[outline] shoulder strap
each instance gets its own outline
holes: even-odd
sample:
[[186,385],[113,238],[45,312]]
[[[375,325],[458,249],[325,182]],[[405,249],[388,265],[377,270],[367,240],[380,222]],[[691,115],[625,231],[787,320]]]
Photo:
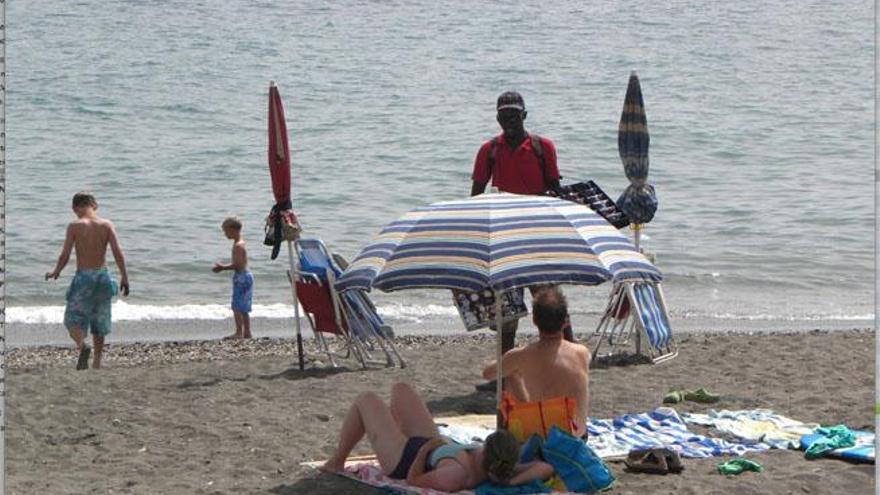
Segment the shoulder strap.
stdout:
[[487,159],[487,165],[490,179],[493,176],[495,163],[496,162],[497,148],[500,142],[497,136],[492,138],[490,148],[489,155]]
[[531,143],[534,152],[541,162],[543,169],[544,151],[543,146],[542,139],[539,135],[535,134],[530,134]]
[[543,180],[544,180],[545,188],[549,188],[550,182],[547,176],[547,170],[542,139],[539,135],[531,133],[530,135],[531,145],[535,154],[538,159],[541,169]]

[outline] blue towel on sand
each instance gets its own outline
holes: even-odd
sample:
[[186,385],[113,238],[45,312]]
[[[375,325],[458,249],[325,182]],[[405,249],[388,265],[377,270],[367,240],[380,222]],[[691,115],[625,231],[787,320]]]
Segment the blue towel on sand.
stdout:
[[667,407],[661,407],[649,412],[638,414],[628,414],[609,420],[589,419],[587,426],[589,433],[589,444],[600,457],[606,458],[626,455],[632,450],[660,447],[668,447],[677,451],[682,457],[701,458],[725,455],[739,456],[752,452],[765,451],[769,449],[768,445],[761,443],[742,444],[696,434],[688,430],[684,422],[674,409]]
[[[850,447],[839,448],[831,450],[825,453],[826,456],[840,458],[854,461],[875,463],[875,435],[872,431],[854,430],[850,430],[854,437],[854,445]],[[801,437],[801,446],[805,451],[814,445],[814,443],[827,441],[828,436],[820,432],[821,428],[815,433]]]

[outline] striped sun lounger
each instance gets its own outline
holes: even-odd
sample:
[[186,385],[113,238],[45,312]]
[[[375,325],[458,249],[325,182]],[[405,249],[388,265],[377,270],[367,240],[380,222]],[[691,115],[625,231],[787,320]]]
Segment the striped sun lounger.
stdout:
[[672,334],[670,326],[661,302],[657,293],[657,289],[654,285],[647,283],[633,284],[633,290],[643,325],[651,347],[661,351],[670,346]]
[[606,341],[610,348],[604,355],[613,355],[618,353],[634,339],[636,353],[649,357],[653,363],[659,363],[677,357],[677,349],[673,337],[661,288],[659,282],[632,282],[628,281],[615,284],[610,295],[605,311],[594,333],[598,339],[593,345],[593,357],[601,356],[600,348]]

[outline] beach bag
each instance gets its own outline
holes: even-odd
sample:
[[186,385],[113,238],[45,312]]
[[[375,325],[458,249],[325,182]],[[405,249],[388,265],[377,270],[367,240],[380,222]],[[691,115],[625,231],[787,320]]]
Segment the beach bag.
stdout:
[[591,493],[607,489],[614,483],[615,479],[609,468],[599,456],[583,441],[553,426],[547,437],[540,446],[540,457],[553,466],[557,480],[553,488],[566,491],[580,493]]
[[505,428],[512,433],[519,443],[523,443],[534,434],[546,439],[552,428],[555,427],[570,434],[575,430],[576,401],[569,397],[558,397],[535,402],[523,402],[518,400],[510,393],[504,392],[499,407]]
[[282,241],[296,241],[299,237],[302,230],[297,218],[291,207],[289,201],[283,204],[275,204],[266,219],[265,230],[264,245],[272,246],[271,260],[275,260],[278,255]]

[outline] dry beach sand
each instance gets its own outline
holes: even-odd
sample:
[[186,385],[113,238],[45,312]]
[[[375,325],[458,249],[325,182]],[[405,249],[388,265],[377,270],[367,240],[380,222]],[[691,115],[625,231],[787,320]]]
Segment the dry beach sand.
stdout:
[[[406,379],[422,392],[435,416],[492,412],[493,395],[474,391],[479,366],[493,353],[491,334],[444,337],[399,337],[399,349],[410,365],[405,369],[370,368],[327,369],[310,360],[304,373],[295,367],[295,344],[289,340],[114,345],[110,342],[103,370],[75,372],[72,349],[44,348],[14,351],[9,355],[7,468],[9,494],[127,493],[263,494],[335,494],[380,493],[365,485],[300,466],[303,461],[326,458],[334,447],[338,428],[350,402],[362,390],[378,390],[386,397],[391,384]],[[716,409],[768,408],[799,420],[873,429],[875,334],[867,330],[789,334],[680,336],[680,356],[661,365],[610,366],[592,371],[592,415],[601,418],[658,407],[667,389],[705,387],[724,396]],[[619,481],[611,493],[752,494],[873,493],[875,466],[854,464],[835,459],[805,460],[801,451],[772,451],[748,456],[764,465],[765,472],[726,477],[714,471],[721,458],[686,460],[684,474],[663,476],[626,473],[621,462],[610,464]],[[685,402],[678,410],[704,411],[713,406]],[[310,359],[319,358],[310,340],[307,344]],[[368,453],[368,446],[363,442],[355,453]]]

